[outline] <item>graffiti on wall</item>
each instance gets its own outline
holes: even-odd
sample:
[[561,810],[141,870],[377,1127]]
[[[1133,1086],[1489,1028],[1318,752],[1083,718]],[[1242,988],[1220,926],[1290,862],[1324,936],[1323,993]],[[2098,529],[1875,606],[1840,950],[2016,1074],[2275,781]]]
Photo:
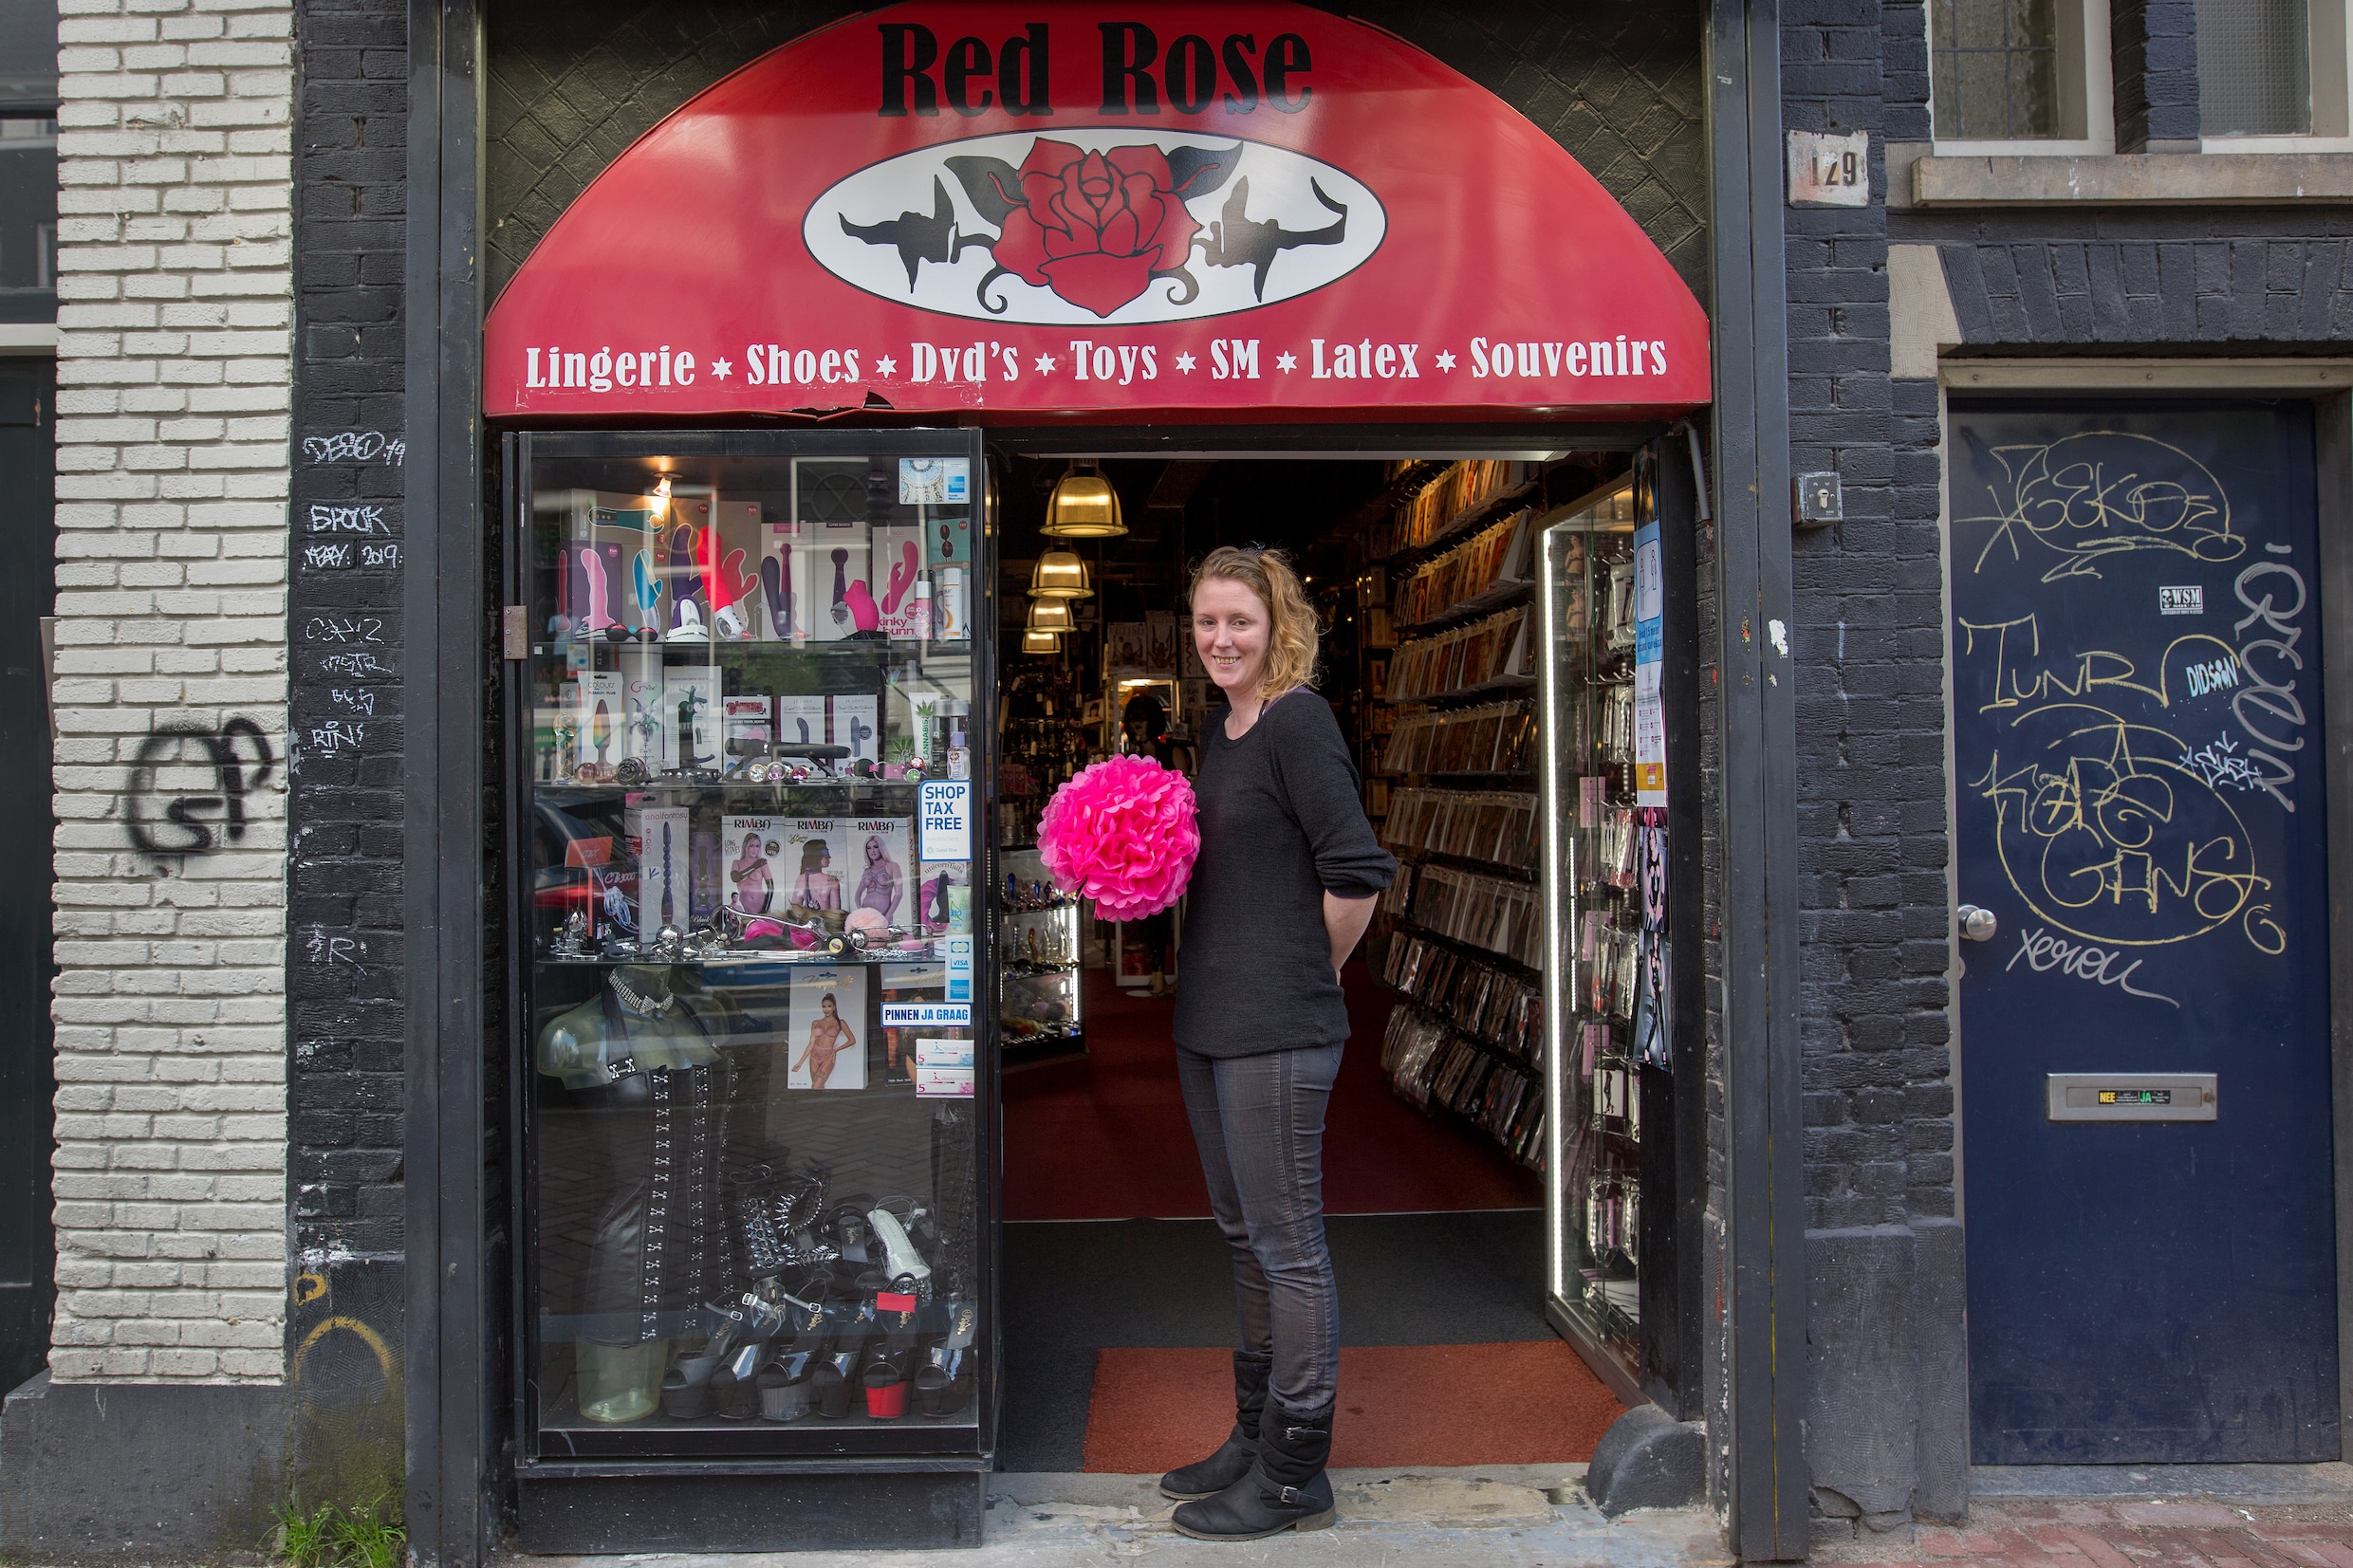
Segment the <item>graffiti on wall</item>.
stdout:
[[247,827],[245,798],[273,773],[277,761],[259,724],[240,714],[216,727],[195,720],[172,720],[157,726],[141,740],[133,759],[121,804],[127,833],[136,851],[161,861],[176,861],[242,840]]

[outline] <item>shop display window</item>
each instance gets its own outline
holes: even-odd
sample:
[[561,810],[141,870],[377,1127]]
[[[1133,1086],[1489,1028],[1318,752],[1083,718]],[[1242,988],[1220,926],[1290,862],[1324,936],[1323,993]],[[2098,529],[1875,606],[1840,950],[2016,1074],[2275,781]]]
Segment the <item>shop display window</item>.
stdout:
[[1009,1052],[1025,1049],[1041,1054],[1075,1047],[1083,1039],[1083,900],[1057,889],[1034,847],[1002,853],[1000,1001],[1000,1024]]
[[1629,479],[1538,521],[1544,658],[1539,748],[1543,759],[1547,1090],[1553,1108],[1547,1163],[1557,1195],[1549,1251],[1552,1295],[1587,1337],[1636,1376],[1640,1373],[1643,1105],[1642,1075],[1667,1068],[1664,766],[1658,679],[1658,550],[1634,482]]
[[514,900],[519,1279],[524,1306],[517,1389],[528,1463],[558,1458],[984,1452],[991,1407],[986,1243],[995,880],[990,862],[991,555],[977,440],[956,432],[804,436],[510,436],[508,659],[513,780],[509,864]]

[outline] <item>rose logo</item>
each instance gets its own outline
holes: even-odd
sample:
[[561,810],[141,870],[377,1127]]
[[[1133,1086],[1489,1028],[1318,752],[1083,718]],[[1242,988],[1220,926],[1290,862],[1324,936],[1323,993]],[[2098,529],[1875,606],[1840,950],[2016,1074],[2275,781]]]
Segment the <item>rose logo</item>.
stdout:
[[[1018,172],[1019,206],[1009,204],[992,252],[999,267],[1104,317],[1141,295],[1154,276],[1182,274],[1200,227],[1181,203],[1181,195],[1216,188],[1232,167],[1239,147],[1225,149],[1224,159],[1193,160],[1179,188],[1168,156],[1156,146],[1130,146],[1085,153],[1066,142],[1040,138]],[[1006,194],[995,169],[973,171],[991,194]]]
[[[1370,192],[1343,172],[1287,149],[1241,141],[1203,147],[1166,133],[1151,140],[1084,129],[1065,138],[993,136],[901,156],[846,178],[811,205],[804,233],[821,265],[862,289],[946,313],[1029,321],[1175,319],[1268,304],[1269,271],[1286,252],[1312,247],[1313,265],[1294,264],[1273,291],[1278,299],[1321,286],[1362,264],[1379,243],[1386,222]],[[867,247],[895,251],[899,266],[886,272],[862,257],[882,259]],[[1221,192],[1224,199],[1214,216],[1191,205]],[[1239,269],[1203,283],[1195,267]],[[909,199],[927,184],[929,212],[915,210]],[[883,201],[897,216],[862,223]],[[989,256],[986,268],[963,260],[973,250]],[[904,290],[883,281],[903,271]]]

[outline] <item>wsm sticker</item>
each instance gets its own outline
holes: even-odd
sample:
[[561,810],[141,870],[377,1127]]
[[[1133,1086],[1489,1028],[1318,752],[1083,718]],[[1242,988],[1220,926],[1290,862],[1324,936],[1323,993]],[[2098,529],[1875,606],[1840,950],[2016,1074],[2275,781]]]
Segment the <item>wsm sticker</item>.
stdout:
[[2158,590],[2158,607],[2161,615],[2203,615],[2203,587],[2196,585],[2185,586],[2160,586]]

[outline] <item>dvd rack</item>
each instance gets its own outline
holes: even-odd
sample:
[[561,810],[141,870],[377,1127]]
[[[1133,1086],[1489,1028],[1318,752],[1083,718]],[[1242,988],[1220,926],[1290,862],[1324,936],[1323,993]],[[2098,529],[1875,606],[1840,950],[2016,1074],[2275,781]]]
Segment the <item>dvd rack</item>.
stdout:
[[1416,701],[1501,688],[1533,686],[1535,678],[1532,629],[1528,607],[1524,605],[1431,636],[1411,639],[1398,646],[1388,665],[1383,693],[1391,701]]
[[1484,954],[1467,952],[1427,936],[1412,935],[1391,944],[1381,973],[1383,982],[1490,1049],[1523,1064],[1533,1065],[1543,1054],[1542,991],[1528,974],[1508,971]]
[[1379,967],[1383,980],[1400,992],[1384,1044],[1384,1064],[1398,1092],[1411,1102],[1465,1116],[1523,1164],[1541,1164],[1545,1116],[1535,966],[1541,963],[1543,907],[1533,875],[1539,839],[1532,780],[1535,742],[1536,629],[1532,613],[1535,514],[1527,502],[1545,483],[1541,463],[1456,461],[1428,478],[1372,534],[1356,583],[1368,630],[1412,634],[1373,654],[1388,637],[1367,638],[1366,688],[1378,700],[1365,731],[1368,803],[1383,808],[1383,839],[1400,858],[1399,875],[1382,900]]
[[1402,1003],[1393,1009],[1384,1036],[1382,1065],[1399,1094],[1423,1108],[1436,1104],[1462,1116],[1496,1139],[1514,1160],[1527,1165],[1540,1164],[1545,1112],[1541,1077],[1534,1066],[1504,1059],[1436,1017]]
[[1538,858],[1537,796],[1531,791],[1471,791],[1415,786],[1396,791],[1381,841],[1394,852],[1408,855],[1417,851],[1479,861],[1514,871],[1533,872]]
[[1399,589],[1395,612],[1399,624],[1414,626],[1456,619],[1527,593],[1532,586],[1530,549],[1532,510],[1525,507],[1415,568]]
[[1499,501],[1522,494],[1538,470],[1537,464],[1509,460],[1465,460],[1450,464],[1369,530],[1369,554],[1379,559],[1421,549],[1445,541],[1473,524]]
[[1529,770],[1535,724],[1534,703],[1527,700],[1508,700],[1464,708],[1398,714],[1381,753],[1380,772],[1399,776],[1492,775],[1525,776]]
[[1642,1073],[1663,1066],[1665,812],[1638,806],[1635,790],[1635,565],[1633,533],[1640,507],[1628,485],[1597,499],[1561,526],[1553,562],[1564,648],[1553,652],[1560,676],[1549,741],[1573,846],[1567,905],[1566,1005],[1556,1039],[1565,1056],[1561,1183],[1576,1219],[1570,1232],[1583,1243],[1571,1270],[1582,1286],[1580,1308],[1612,1354],[1630,1356],[1640,1319]]

